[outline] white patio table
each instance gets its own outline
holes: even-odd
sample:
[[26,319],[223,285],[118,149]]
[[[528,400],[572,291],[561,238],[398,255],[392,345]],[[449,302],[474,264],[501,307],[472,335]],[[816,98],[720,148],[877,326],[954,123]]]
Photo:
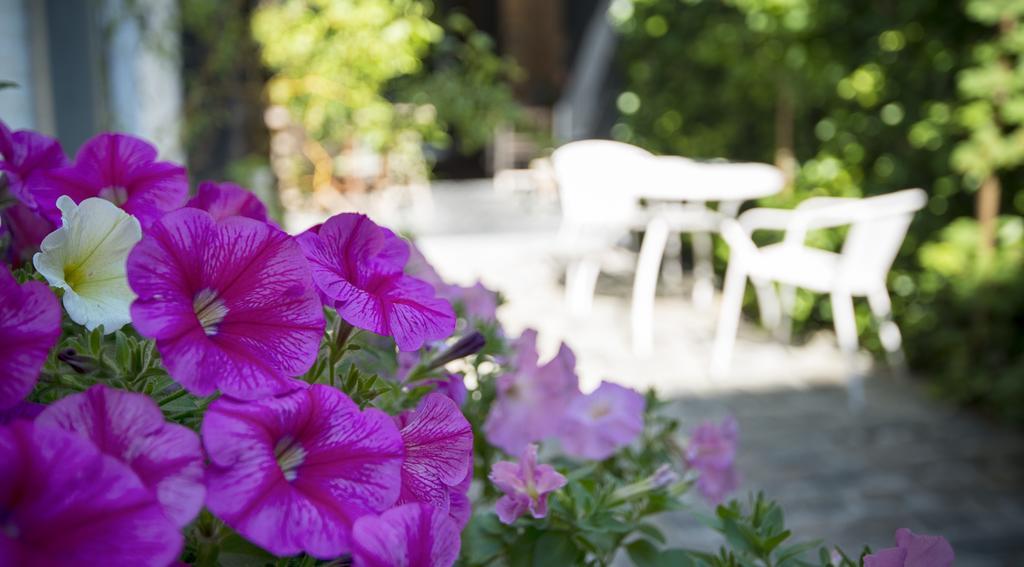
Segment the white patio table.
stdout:
[[[722,218],[734,218],[743,202],[776,194],[784,187],[785,180],[782,171],[771,165],[758,163],[700,162],[677,156],[657,156],[639,173],[634,186],[635,195],[646,202],[650,218],[646,227],[635,274],[631,309],[633,349],[638,356],[647,356],[653,351],[653,310],[660,267],[670,234],[692,233],[695,281],[692,294],[693,300],[698,309],[709,312],[714,297],[711,232],[717,232]],[[717,210],[709,207],[709,203],[718,203]]]

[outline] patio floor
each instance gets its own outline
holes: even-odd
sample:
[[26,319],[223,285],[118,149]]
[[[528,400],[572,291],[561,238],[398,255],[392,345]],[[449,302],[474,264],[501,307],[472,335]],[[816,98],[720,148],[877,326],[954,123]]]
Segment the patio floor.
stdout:
[[[640,389],[654,387],[672,402],[671,409],[689,428],[704,419],[733,414],[741,425],[740,469],[744,490],[762,490],[785,506],[789,526],[802,540],[820,538],[855,553],[864,542],[876,548],[892,545],[892,533],[899,527],[945,535],[957,549],[957,566],[1024,566],[1024,443],[1020,434],[928,398],[920,383],[878,372],[867,381],[867,409],[851,414],[845,391],[845,366],[830,333],[822,333],[800,347],[783,346],[751,323],[741,325],[731,375],[712,381],[706,371],[715,314],[695,311],[686,294],[686,280],[670,271],[655,306],[655,352],[650,358],[638,359],[630,351],[628,274],[601,279],[591,314],[573,318],[565,310],[553,248],[558,219],[555,204],[537,205],[518,197],[495,195],[486,179],[466,182],[434,184],[433,210],[403,227],[418,235],[420,247],[445,278],[467,284],[479,279],[506,297],[498,315],[512,336],[528,326],[539,330],[542,357],[553,354],[563,339],[576,351],[582,388],[589,391],[605,378]],[[707,549],[716,547],[719,539],[682,512],[661,518],[673,545]]]

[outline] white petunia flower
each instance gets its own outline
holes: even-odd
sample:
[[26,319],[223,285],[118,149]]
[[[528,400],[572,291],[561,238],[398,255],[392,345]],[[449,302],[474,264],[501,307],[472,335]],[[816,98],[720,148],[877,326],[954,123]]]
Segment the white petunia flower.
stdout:
[[139,221],[107,200],[99,198],[89,198],[76,205],[69,196],[61,196],[56,203],[62,214],[62,227],[46,236],[33,260],[36,270],[46,278],[50,285],[63,290],[63,305],[72,320],[90,330],[102,325],[106,334],[114,332],[130,321],[130,306],[135,297],[126,280],[126,262],[128,254],[141,237],[141,230]]

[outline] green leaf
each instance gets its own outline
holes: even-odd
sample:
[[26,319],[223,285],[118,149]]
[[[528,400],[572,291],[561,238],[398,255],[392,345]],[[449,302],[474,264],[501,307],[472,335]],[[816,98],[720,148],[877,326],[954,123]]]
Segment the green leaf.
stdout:
[[577,565],[580,553],[569,533],[562,531],[547,531],[538,538],[534,546],[533,567],[545,567],[557,565]]
[[644,523],[637,526],[637,531],[649,538],[662,544],[666,544],[666,539],[661,530],[652,524]]

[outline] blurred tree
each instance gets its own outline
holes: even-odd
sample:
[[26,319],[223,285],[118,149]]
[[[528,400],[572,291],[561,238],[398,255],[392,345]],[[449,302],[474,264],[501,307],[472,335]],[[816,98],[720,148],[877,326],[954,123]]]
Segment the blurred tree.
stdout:
[[968,138],[958,145],[952,156],[954,168],[963,173],[969,186],[977,188],[976,211],[980,233],[979,244],[984,256],[991,255],[994,249],[1002,189],[1000,172],[1015,169],[1024,163],[1024,54],[1024,29],[1020,25],[1024,12],[1024,0],[968,0],[965,13],[974,21],[998,28],[991,40],[976,45],[973,50],[973,66],[961,71],[958,76],[958,86],[964,102],[958,113],[961,124],[968,130]]
[[[493,41],[485,34],[476,30],[468,19],[456,13],[447,18],[435,13],[429,0],[281,0],[261,4],[253,19],[253,33],[262,47],[262,58],[274,72],[266,89],[271,103],[286,107],[307,135],[305,153],[314,164],[313,188],[333,184],[336,156],[358,146],[367,148],[381,156],[378,182],[384,182],[397,161],[417,170],[424,161],[423,145],[448,146],[453,132],[464,150],[474,151],[487,142],[496,125],[515,116],[518,107],[507,85],[515,73],[513,65],[495,55]],[[391,161],[392,154],[401,154],[402,158]]]
[[[785,162],[791,149],[796,165],[793,192],[764,200],[768,206],[790,206],[813,195],[862,196],[918,185],[930,191],[927,210],[917,216],[890,279],[896,317],[904,332],[906,350],[912,366],[934,380],[948,396],[967,403],[980,403],[1011,419],[1024,420],[1024,413],[1011,409],[1024,404],[1024,362],[1020,358],[1019,328],[1024,322],[1024,304],[1017,300],[1024,270],[1020,263],[1024,170],[1024,36],[1024,0],[970,0],[954,3],[926,0],[835,2],[820,0],[613,0],[608,13],[622,35],[620,61],[624,83],[618,97],[619,118],[612,135],[655,151],[692,157]],[[830,322],[829,303],[800,294],[794,315],[798,330],[818,328]],[[811,233],[811,244],[835,250],[843,240],[841,230]],[[870,314],[862,305],[857,314],[865,345],[877,347]],[[718,267],[723,266],[728,253],[722,246]],[[966,9],[967,18],[951,15]],[[977,221],[956,218],[977,215]]]
[[[237,170],[265,166],[268,152],[268,133],[263,121],[263,89],[268,74],[261,63],[257,49],[249,31],[249,20],[258,0],[226,0],[218,3],[201,0],[183,0],[181,5],[186,96],[184,133],[189,166],[194,180],[213,179],[230,179],[247,186],[252,183],[248,175],[236,176]],[[242,169],[239,164],[252,164]],[[271,195],[262,195],[266,200]]]

